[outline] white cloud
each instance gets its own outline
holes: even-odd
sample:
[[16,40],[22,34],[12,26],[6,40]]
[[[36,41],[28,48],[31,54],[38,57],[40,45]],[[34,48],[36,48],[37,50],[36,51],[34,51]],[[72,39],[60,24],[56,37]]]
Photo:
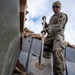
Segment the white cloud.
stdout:
[[[36,0],[38,1],[34,0],[28,0],[28,9],[27,10],[29,11],[29,15],[28,13],[27,16],[28,19],[25,24],[25,27],[27,27],[36,33],[40,33],[42,29],[42,24],[41,26],[42,19],[41,21],[42,16],[46,15],[45,16],[47,17],[47,21],[48,23],[49,19],[53,13],[52,10],[52,3],[57,0]],[[74,26],[75,22],[74,20],[75,20],[74,14],[75,16],[75,12],[74,8],[75,4],[74,5],[75,1],[73,0],[60,0],[61,4],[62,2],[62,7],[61,11],[65,12],[66,14],[67,12],[68,18],[68,22],[66,26],[65,33],[65,40],[71,43],[71,44],[75,44],[75,35],[74,37],[75,31],[74,32],[75,24]],[[39,17],[35,23],[33,20],[29,20],[36,17]]]
[[48,8],[50,8],[46,5],[48,5],[48,1],[46,0],[36,0],[38,1],[34,0],[28,0],[28,9],[32,18],[33,17],[44,15],[43,14],[48,12]]
[[41,22],[40,22],[36,21],[38,22],[33,22],[31,19],[30,21],[26,21],[26,23],[25,27],[29,28],[31,30],[36,33],[40,33],[42,29],[42,25]]

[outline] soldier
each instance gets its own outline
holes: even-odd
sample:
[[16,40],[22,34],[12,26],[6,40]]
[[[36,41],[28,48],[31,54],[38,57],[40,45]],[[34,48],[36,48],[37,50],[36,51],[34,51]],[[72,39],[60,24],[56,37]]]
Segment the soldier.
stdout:
[[[64,62],[63,51],[65,47],[64,42],[64,32],[66,23],[68,19],[67,15],[64,13],[60,12],[61,7],[61,3],[58,1],[57,1],[53,3],[52,8],[54,13],[52,17],[50,19],[49,24],[45,23],[46,27],[45,25],[45,29],[42,30],[41,33],[43,32],[47,32],[48,34],[46,38],[45,37],[44,49],[45,55],[47,53],[48,56],[50,51],[51,52],[53,53],[53,67],[54,75],[64,75],[64,67],[65,63]],[[42,19],[46,18],[45,15]]]

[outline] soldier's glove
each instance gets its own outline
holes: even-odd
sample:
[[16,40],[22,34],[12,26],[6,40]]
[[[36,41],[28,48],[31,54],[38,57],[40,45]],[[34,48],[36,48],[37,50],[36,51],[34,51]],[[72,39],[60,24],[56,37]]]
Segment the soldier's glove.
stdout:
[[[46,22],[45,23],[45,28],[49,27],[48,26]],[[43,21],[42,24],[43,26]]]
[[46,34],[46,29],[44,29],[40,32],[45,34],[44,35]]
[[42,19],[43,21],[45,17],[46,20],[46,16],[43,16]]

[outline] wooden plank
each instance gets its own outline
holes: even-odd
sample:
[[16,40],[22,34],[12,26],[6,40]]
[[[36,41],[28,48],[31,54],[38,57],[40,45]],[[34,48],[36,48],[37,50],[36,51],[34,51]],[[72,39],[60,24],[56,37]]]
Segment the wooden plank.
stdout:
[[27,0],[20,0],[20,4],[26,4],[27,2]]
[[20,12],[25,12],[25,5],[23,4],[24,5],[20,5]]

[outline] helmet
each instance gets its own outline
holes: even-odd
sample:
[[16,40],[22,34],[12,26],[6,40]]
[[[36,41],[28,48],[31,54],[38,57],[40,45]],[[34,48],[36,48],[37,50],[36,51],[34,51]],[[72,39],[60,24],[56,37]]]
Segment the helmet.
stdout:
[[55,6],[59,6],[60,9],[61,7],[61,3],[59,1],[55,1],[52,6],[52,7]]

